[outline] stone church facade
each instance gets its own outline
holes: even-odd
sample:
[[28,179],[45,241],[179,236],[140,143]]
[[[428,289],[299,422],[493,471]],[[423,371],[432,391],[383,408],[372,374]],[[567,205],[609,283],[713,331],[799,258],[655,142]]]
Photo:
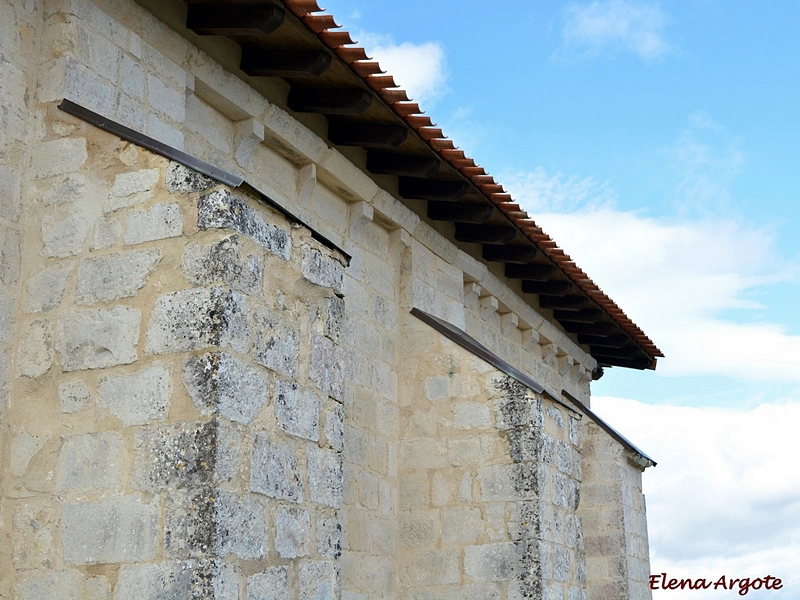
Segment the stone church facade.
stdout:
[[484,171],[455,147],[312,0],[187,5],[180,0],[0,0],[0,597],[25,600],[237,598],[325,600],[650,599],[647,529],[640,473],[654,462],[590,411],[590,383],[605,367],[654,369],[659,350]]

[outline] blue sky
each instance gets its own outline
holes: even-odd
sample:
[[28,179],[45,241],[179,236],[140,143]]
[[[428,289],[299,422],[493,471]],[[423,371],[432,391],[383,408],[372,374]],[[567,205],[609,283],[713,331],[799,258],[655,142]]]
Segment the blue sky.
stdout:
[[[800,475],[796,429],[800,416],[800,234],[800,2],[757,0],[541,2],[326,0],[325,7],[364,45],[459,146],[495,176],[576,261],[642,327],[666,354],[655,373],[612,368],[593,388],[594,408],[660,462],[645,473],[653,571],[694,577],[778,575],[788,582],[782,592],[750,592],[749,598],[800,598]],[[716,598],[725,594],[693,592],[691,598]]]

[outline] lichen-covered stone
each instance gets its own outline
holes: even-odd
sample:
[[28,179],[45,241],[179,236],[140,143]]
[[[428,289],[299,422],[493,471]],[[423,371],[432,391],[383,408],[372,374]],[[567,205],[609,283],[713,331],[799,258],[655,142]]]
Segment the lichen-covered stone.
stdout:
[[308,549],[310,533],[310,514],[308,510],[297,507],[290,507],[280,506],[275,515],[275,549],[282,558],[298,558],[308,555]]
[[339,600],[341,587],[341,576],[339,563],[330,561],[308,561],[301,564],[299,569],[300,585],[300,598],[311,600]]
[[25,312],[45,312],[57,307],[62,301],[66,288],[67,279],[74,268],[74,263],[70,261],[62,261],[41,271],[28,279],[23,300],[23,304]]
[[183,380],[192,401],[205,414],[211,414],[216,411],[225,418],[248,425],[260,408],[268,402],[268,383],[258,369],[239,360],[224,352],[212,352],[196,357],[191,357],[186,363],[183,369]]
[[317,554],[323,557],[337,559],[341,556],[342,530],[341,522],[336,514],[332,512],[329,514],[324,512],[319,515],[315,525]]
[[215,470],[218,460],[217,442],[218,424],[214,420],[207,422],[187,422],[137,429],[135,436],[135,451],[133,480],[132,487],[145,491],[165,491],[173,488],[209,486],[217,482]]
[[296,326],[284,316],[263,306],[256,306],[253,312],[254,332],[254,358],[256,362],[278,373],[291,378],[297,378],[299,364],[299,351],[298,332]]
[[343,459],[340,453],[326,449],[322,449],[314,445],[309,445],[307,449],[307,470],[309,493],[310,499],[314,502],[335,508],[339,508],[342,504],[343,492]]
[[509,581],[518,567],[518,560],[515,546],[511,541],[498,543],[469,546],[465,548],[464,568],[467,575],[477,581]]
[[289,446],[277,444],[271,441],[265,432],[257,432],[254,438],[251,454],[251,477],[250,482],[251,490],[272,498],[281,499],[296,503],[303,503],[303,487],[301,471],[297,457]]
[[502,395],[502,399],[496,401],[494,406],[496,427],[500,429],[510,429],[518,427],[532,427],[541,428],[544,424],[543,410],[539,399],[533,398],[528,388],[509,377],[505,376],[495,383],[497,390]]
[[23,325],[20,329],[20,336],[17,349],[16,362],[17,375],[32,378],[37,378],[45,374],[51,367],[53,360],[53,329],[52,322],[48,319],[42,319]]
[[155,205],[145,210],[132,210],[127,214],[123,239],[124,245],[133,245],[151,241],[181,236],[183,232],[183,218],[178,204],[164,203]]
[[309,390],[301,389],[297,383],[277,380],[275,390],[274,408],[279,427],[290,434],[313,441],[319,441],[319,407],[320,401],[316,394]]
[[105,492],[116,489],[119,485],[122,463],[122,436],[115,432],[100,432],[94,433],[78,434],[64,437],[57,461],[55,489],[58,494],[75,493],[90,493]]
[[323,308],[324,334],[335,342],[339,342],[341,338],[344,326],[345,314],[345,308],[344,299],[339,297],[334,296],[323,299]]
[[207,599],[222,600],[239,600],[239,581],[242,571],[235,565],[217,560],[203,560],[169,561],[152,564],[123,565],[120,569],[113,600],[127,600],[133,598],[145,600],[203,600]]
[[245,297],[241,294],[220,288],[197,288],[170,293],[159,297],[150,313],[150,320],[146,337],[146,351],[150,354],[164,354],[174,352],[182,352],[214,346],[226,346],[245,354],[250,348],[250,334],[247,316],[247,302]]
[[139,310],[121,306],[116,306],[110,310],[92,309],[77,311],[65,314],[60,317],[57,324],[55,348],[61,355],[61,363],[63,371],[100,368],[136,362],[138,356],[136,348],[138,341],[141,314]]
[[236,231],[251,238],[257,243],[274,254],[288,261],[291,256],[291,238],[283,229],[267,223],[258,211],[250,206],[247,202],[233,195],[227,190],[221,189],[201,196],[198,202],[198,225],[201,229],[224,228]]
[[288,570],[286,566],[279,566],[275,567],[267,567],[263,572],[254,574],[248,577],[247,582],[247,600],[284,600],[289,597],[288,582]]
[[261,292],[261,282],[263,271],[263,259],[257,254],[249,254],[245,256],[238,236],[233,235],[214,244],[206,245],[193,243],[188,245],[184,252],[182,269],[187,281],[193,284],[225,283],[234,290],[253,295]]
[[132,562],[152,560],[156,556],[158,544],[157,528],[159,512],[158,499],[148,503],[142,501],[137,493],[89,501],[69,502],[64,505],[62,515],[62,539],[65,563],[77,565]]
[[309,373],[309,378],[317,385],[319,389],[338,401],[344,401],[344,371],[343,367],[344,355],[342,349],[325,336],[315,335],[312,339],[312,343]]
[[77,304],[92,304],[96,302],[108,302],[122,298],[133,297],[144,284],[161,259],[162,253],[158,248],[115,253],[81,260],[78,267]]
[[340,297],[343,293],[344,267],[340,262],[329,256],[324,255],[321,251],[306,244],[302,249],[302,260],[301,271],[304,278],[314,284],[330,288]]
[[260,499],[251,493],[241,497],[232,491],[218,490],[215,508],[216,534],[215,539],[215,552],[218,557],[226,557],[234,554],[241,560],[252,560],[264,557],[267,550],[267,528],[265,516],[265,508]]
[[99,406],[107,409],[122,421],[123,426],[142,425],[155,421],[164,420],[168,411],[172,393],[171,368],[167,365],[160,363],[155,364],[134,374],[111,377],[101,377],[98,382]]
[[171,161],[167,169],[166,178],[166,186],[168,191],[172,193],[188,193],[202,191],[216,185],[216,181],[196,171],[177,162]]
[[343,429],[344,411],[341,404],[328,400],[325,404],[325,408],[323,412],[324,420],[324,429],[325,441],[330,448],[340,452],[343,450],[344,434]]
[[58,393],[60,401],[61,412],[66,413],[75,413],[88,407],[91,403],[92,399],[92,392],[82,380],[68,380],[60,382],[58,388]]

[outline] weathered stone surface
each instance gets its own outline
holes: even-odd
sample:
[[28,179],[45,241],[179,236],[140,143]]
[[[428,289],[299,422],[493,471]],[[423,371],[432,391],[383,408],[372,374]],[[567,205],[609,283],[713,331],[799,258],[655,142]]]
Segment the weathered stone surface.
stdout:
[[496,383],[497,390],[503,395],[503,399],[496,401],[494,406],[495,416],[495,425],[500,429],[509,429],[519,427],[531,427],[541,428],[544,424],[543,410],[540,400],[531,397],[528,389],[518,382],[506,376]]
[[403,546],[412,547],[426,546],[435,543],[441,534],[439,515],[439,510],[418,510],[402,511],[399,516],[398,523],[398,537]]
[[0,167],[0,212],[4,217],[13,222],[17,222],[20,216],[21,196],[20,174],[5,164]]
[[111,217],[105,217],[97,219],[94,228],[93,240],[90,246],[90,250],[95,251],[111,247],[116,245],[122,234],[122,227],[118,219]]
[[253,312],[254,330],[254,358],[256,362],[276,372],[291,378],[296,378],[299,366],[299,351],[298,332],[296,326],[283,315],[277,311],[273,311],[263,306],[256,306]]
[[28,571],[20,574],[18,580],[15,584],[15,599],[20,600],[109,600],[111,596],[108,582],[106,578],[101,576],[87,578],[79,571],[73,569],[49,570]]
[[514,542],[502,542],[493,544],[487,544],[465,547],[464,569],[466,574],[476,581],[507,581],[511,579],[518,567],[518,559]]
[[301,389],[297,383],[278,380],[276,384],[275,392],[274,409],[280,428],[290,434],[313,441],[319,441],[319,407],[320,401],[316,394],[309,390]]
[[315,526],[317,548],[317,552],[320,556],[337,559],[341,556],[342,527],[341,522],[336,514],[328,514],[322,513],[317,520]]
[[309,378],[317,385],[319,389],[340,402],[344,400],[344,371],[343,367],[344,353],[341,348],[324,336],[316,335],[312,339],[312,344],[309,374]]
[[448,508],[443,510],[442,531],[442,538],[444,542],[460,544],[474,542],[483,534],[483,521],[480,509],[476,507],[460,507],[458,508]]
[[488,502],[513,501],[535,496],[538,490],[536,470],[535,464],[527,463],[511,464],[493,465],[482,467],[477,470],[477,477],[481,493],[481,501]]
[[108,302],[122,298],[135,296],[138,290],[144,286],[148,278],[161,259],[162,254],[160,248],[122,252],[96,257],[82,259],[79,264],[77,286],[77,303],[86,305],[98,302]]
[[14,330],[14,324],[16,320],[16,297],[15,290],[10,287],[0,285],[0,342],[9,343],[12,341]]
[[70,564],[87,564],[133,562],[151,560],[157,555],[158,535],[157,529],[159,512],[158,499],[148,503],[142,502],[139,496],[135,494],[82,502],[69,502],[64,505],[62,515],[62,539],[65,561]]
[[75,255],[81,252],[90,232],[91,224],[90,219],[77,209],[73,214],[60,219],[50,213],[43,216],[42,223],[42,229],[43,255],[47,257],[55,257],[62,258]]
[[214,346],[226,346],[243,353],[247,353],[250,346],[250,333],[247,318],[247,298],[239,293],[219,288],[200,288],[184,290],[160,296],[151,311],[146,340],[146,351],[150,354],[164,354],[174,352],[182,352]]
[[330,448],[340,452],[343,450],[344,434],[343,429],[344,411],[342,405],[328,400],[324,412],[324,430],[325,440]]
[[238,236],[234,235],[208,246],[194,243],[188,245],[184,253],[182,267],[184,275],[189,282],[195,284],[225,283],[234,290],[253,295],[261,292],[261,282],[263,271],[263,261],[260,255],[254,254],[249,254],[245,256]]
[[139,310],[121,306],[116,306],[110,310],[98,309],[90,309],[68,313],[60,317],[57,324],[55,348],[61,355],[62,370],[67,371],[100,368],[133,363],[138,357],[136,346],[138,342],[141,315]]
[[310,533],[310,514],[308,510],[300,508],[280,506],[277,511],[275,517],[275,549],[282,558],[297,558],[309,555],[308,549]]
[[73,493],[88,493],[105,492],[118,488],[122,464],[122,436],[115,432],[100,432],[67,436],[63,438],[56,469],[55,491],[60,494]]
[[57,180],[52,186],[43,193],[41,199],[43,204],[47,206],[55,204],[61,204],[73,202],[87,193],[87,185],[86,176],[79,174],[71,174]]
[[307,459],[308,463],[307,470],[309,493],[311,500],[320,504],[336,508],[341,507],[343,494],[343,462],[341,453],[326,449],[322,449],[314,445],[309,445],[307,449]]
[[183,232],[183,218],[178,204],[165,204],[155,205],[146,210],[131,210],[126,217],[125,230],[123,241],[125,245],[133,245],[155,240],[181,236]]
[[74,172],[80,169],[88,158],[86,138],[63,138],[42,143],[33,149],[31,160],[31,173],[34,178],[39,179]]
[[88,407],[92,401],[92,393],[86,384],[80,380],[68,380],[60,383],[58,387],[58,391],[62,413],[75,413]]
[[239,600],[238,588],[241,571],[234,565],[215,560],[188,560],[150,564],[123,565],[120,569],[117,583],[115,587],[114,600],[179,600],[190,599]]
[[217,422],[212,420],[208,422],[185,422],[138,429],[135,435],[135,455],[132,487],[145,491],[165,491],[173,488],[209,486],[217,482],[215,471],[218,460],[217,436],[219,427]]
[[279,566],[277,567],[268,567],[263,572],[252,575],[247,579],[247,600],[284,600],[289,597],[288,584],[288,575],[286,566]]
[[57,307],[61,302],[65,293],[67,280],[74,267],[74,263],[70,261],[63,261],[45,269],[28,279],[23,300],[23,304],[25,312],[45,312]]
[[17,349],[16,364],[17,375],[32,378],[37,378],[45,374],[51,367],[53,360],[53,329],[52,322],[48,319],[42,319],[20,326],[20,336]]
[[491,417],[488,406],[485,403],[464,401],[455,403],[453,407],[454,425],[456,429],[465,430],[476,428],[486,428],[491,427]]
[[23,477],[26,473],[30,463],[33,458],[42,448],[46,440],[22,430],[20,430],[11,435],[10,454],[9,458],[11,475],[14,477]]
[[133,425],[142,425],[156,421],[164,420],[168,411],[172,392],[171,367],[160,363],[156,363],[132,375],[101,377],[98,382],[99,406],[108,409],[112,414],[120,419],[125,427]]
[[235,493],[219,489],[215,509],[216,532],[215,541],[215,551],[218,556],[223,557],[235,554],[240,560],[259,559],[266,555],[267,548],[267,527],[265,517],[265,508],[260,499],[253,494],[249,494],[242,498]]
[[60,520],[53,505],[41,499],[29,499],[15,509],[13,519],[13,561],[16,568],[22,570],[26,570],[49,567],[55,564],[57,553],[56,541]]
[[239,360],[224,352],[211,352],[198,357],[191,357],[186,363],[183,369],[183,380],[192,401],[205,415],[216,412],[228,419],[248,425],[259,409],[268,402],[268,383],[258,369]]
[[13,285],[17,283],[19,279],[21,262],[20,245],[20,234],[17,229],[0,224],[0,266],[0,280],[4,284],[9,285]]
[[341,296],[343,292],[344,268],[342,264],[333,258],[325,255],[320,251],[307,245],[302,247],[302,262],[301,269],[303,277],[312,283],[325,287],[331,288],[337,295]]
[[274,498],[281,499],[296,503],[303,503],[303,486],[301,472],[297,458],[288,445],[280,445],[272,442],[266,433],[258,432],[254,437],[251,456],[251,476],[250,483],[252,491]]
[[344,326],[345,316],[345,308],[344,299],[339,297],[330,297],[323,300],[323,308],[324,334],[335,342],[339,342],[341,338]]
[[168,191],[174,193],[188,193],[202,191],[216,185],[216,181],[177,162],[171,161],[168,167],[166,175],[166,186]]
[[416,552],[411,559],[411,564],[406,565],[404,576],[407,581],[412,581],[419,586],[435,586],[457,584],[461,578],[459,566],[459,551],[450,549],[446,550],[429,549]]
[[300,598],[311,600],[340,600],[341,576],[339,564],[331,561],[309,561],[301,564],[299,572],[300,580]]
[[229,191],[223,189],[201,196],[198,203],[198,225],[201,229],[218,228],[224,228],[231,229],[251,238],[257,243],[274,254],[288,261],[291,256],[291,238],[283,229],[267,223],[259,212],[242,199],[232,195]]
[[108,196],[114,198],[121,198],[152,190],[158,182],[160,177],[160,171],[157,169],[145,169],[134,172],[122,173],[117,175]]

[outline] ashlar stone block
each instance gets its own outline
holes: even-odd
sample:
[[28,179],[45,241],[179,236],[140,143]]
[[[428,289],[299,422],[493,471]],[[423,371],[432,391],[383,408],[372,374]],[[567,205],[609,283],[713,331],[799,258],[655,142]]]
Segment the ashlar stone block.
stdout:
[[254,330],[254,358],[256,362],[286,377],[297,378],[299,366],[299,336],[296,326],[283,315],[264,306],[256,306],[253,312]]
[[93,493],[109,491],[118,488],[122,464],[122,436],[115,432],[100,432],[67,436],[63,438],[56,469],[56,492],[60,494],[73,493]]
[[53,360],[53,329],[52,322],[48,319],[42,319],[21,326],[17,352],[16,363],[17,375],[32,378],[37,378],[45,374],[51,367]]
[[190,168],[173,161],[171,161],[167,169],[166,178],[166,187],[169,192],[174,193],[191,193],[205,190],[216,185],[216,181]]
[[119,576],[115,587],[114,600],[127,600],[131,598],[151,600],[166,600],[196,598],[212,598],[216,600],[239,600],[238,590],[241,574],[236,566],[222,561],[205,559],[205,560],[170,561],[153,564],[143,564],[123,565],[119,571]]
[[319,250],[307,245],[302,247],[302,258],[301,271],[304,278],[314,284],[330,288],[339,296],[343,296],[344,274],[344,267],[340,262],[333,258],[325,255]]
[[309,373],[309,378],[316,384],[319,389],[340,402],[344,401],[344,353],[342,349],[328,338],[315,334],[312,338],[312,343]]
[[331,561],[308,561],[301,564],[299,569],[300,587],[300,597],[309,600],[340,600],[341,576],[339,564]]
[[100,377],[98,386],[99,398],[98,405],[105,408],[121,420],[124,426],[143,425],[151,422],[164,420],[168,411],[172,393],[171,370],[169,366],[155,362],[151,367],[146,368],[133,375],[109,377]]
[[55,257],[62,258],[75,255],[81,252],[91,229],[91,220],[80,209],[76,209],[62,219],[52,214],[45,214],[42,220],[42,237],[43,247],[42,254],[47,257]]
[[251,473],[250,486],[252,491],[273,498],[285,500],[295,503],[303,503],[303,484],[301,471],[297,457],[289,446],[277,444],[271,441],[265,432],[257,432],[254,438],[251,454]]
[[289,597],[288,584],[288,569],[285,565],[284,566],[268,567],[263,572],[254,574],[248,577],[247,582],[247,600],[284,600]]
[[185,277],[191,284],[225,283],[234,290],[253,295],[260,293],[263,270],[263,260],[261,256],[253,253],[245,254],[238,236],[234,235],[211,245],[189,244],[184,252],[182,268]]
[[322,449],[314,445],[308,445],[307,452],[308,468],[307,468],[309,492],[311,501],[338,509],[342,505],[343,489],[343,462],[341,453],[326,449]]
[[98,309],[91,309],[72,312],[61,316],[57,322],[55,346],[61,357],[61,363],[63,371],[72,371],[107,367],[135,362],[138,357],[136,346],[138,341],[141,315],[139,310],[121,306],[116,306],[110,310]]
[[134,245],[150,241],[182,236],[183,231],[183,218],[178,204],[166,203],[155,205],[145,210],[132,210],[127,214],[123,239],[124,245]]
[[116,253],[97,257],[87,258],[80,261],[78,269],[77,294],[77,303],[85,305],[100,302],[109,302],[122,298],[135,296],[139,289],[143,287],[156,266],[160,262],[162,254],[159,248]]
[[310,521],[310,514],[308,510],[297,507],[290,507],[280,506],[277,511],[275,517],[275,549],[282,558],[297,558],[309,555]]
[[23,304],[25,312],[45,312],[57,307],[61,303],[66,289],[67,279],[75,267],[72,261],[64,261],[47,268],[28,279],[25,289]]
[[31,169],[34,179],[40,179],[78,171],[88,158],[86,138],[63,138],[40,144],[33,150],[31,160]]
[[286,432],[292,435],[313,441],[319,441],[319,412],[320,400],[316,394],[309,390],[303,389],[295,382],[276,381],[274,408],[279,427]]
[[485,544],[465,547],[464,568],[467,575],[476,581],[507,581],[512,578],[518,566],[518,558],[515,544],[511,542],[502,542],[491,544]]
[[138,494],[133,494],[90,501],[69,502],[64,505],[62,513],[62,539],[65,563],[79,565],[150,561],[156,556],[158,544],[158,527],[159,508],[157,499],[149,503],[142,502]]
[[76,569],[64,569],[52,570],[48,569],[31,571],[20,573],[14,588],[16,600],[109,600],[111,597],[109,583],[104,576],[88,577]]

